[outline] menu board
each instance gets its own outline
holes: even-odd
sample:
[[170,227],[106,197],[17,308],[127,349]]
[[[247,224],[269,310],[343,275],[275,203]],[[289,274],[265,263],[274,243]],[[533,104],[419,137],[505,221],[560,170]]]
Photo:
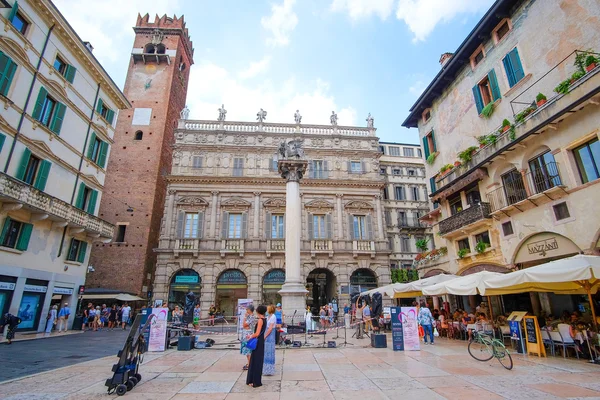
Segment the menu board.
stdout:
[[404,351],[404,340],[403,329],[401,307],[390,307],[391,323],[393,350],[396,351]]
[[526,339],[527,353],[532,353],[536,354],[540,357],[542,356],[546,356],[545,348],[543,342],[541,338],[541,333],[538,322],[536,316],[525,316],[524,319]]
[[535,317],[531,318],[525,318],[525,325],[527,341],[529,343],[538,343],[538,340],[536,326],[536,321]]

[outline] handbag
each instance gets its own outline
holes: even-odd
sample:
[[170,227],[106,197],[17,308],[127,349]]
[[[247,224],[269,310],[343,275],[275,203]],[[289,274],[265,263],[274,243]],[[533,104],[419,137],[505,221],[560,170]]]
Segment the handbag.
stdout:
[[434,330],[433,334],[435,337],[439,337],[439,333],[437,329],[438,328],[434,328]]
[[250,350],[255,350],[257,346],[257,342],[258,342],[257,338],[252,338],[248,340],[246,344],[246,348],[247,348]]
[[424,329],[420,324],[418,328],[419,335],[420,337],[424,337]]

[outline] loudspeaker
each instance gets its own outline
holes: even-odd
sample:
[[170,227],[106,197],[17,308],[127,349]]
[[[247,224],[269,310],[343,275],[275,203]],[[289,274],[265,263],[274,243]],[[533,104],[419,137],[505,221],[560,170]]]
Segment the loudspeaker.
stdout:
[[382,297],[381,293],[374,293],[372,296],[372,316],[379,316],[382,312]]
[[295,348],[300,348],[302,346],[302,342],[300,341],[295,341],[292,343],[292,347]]
[[188,351],[194,348],[193,343],[194,337],[192,336],[182,336],[178,338],[178,342],[177,347],[178,351]]
[[327,344],[327,348],[336,348],[336,341],[328,341]]
[[206,347],[211,347],[215,344],[215,340],[208,338],[206,340]]
[[375,348],[387,348],[387,335],[385,334],[372,334],[371,337],[371,346]]

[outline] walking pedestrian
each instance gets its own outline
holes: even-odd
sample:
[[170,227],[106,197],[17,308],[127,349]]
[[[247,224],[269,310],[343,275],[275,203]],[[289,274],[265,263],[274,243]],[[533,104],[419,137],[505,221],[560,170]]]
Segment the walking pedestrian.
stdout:
[[367,333],[372,329],[371,310],[369,305],[365,304],[363,308],[363,316],[365,323],[365,330]]
[[364,304],[360,303],[359,304],[360,298],[359,296],[356,301],[355,318],[357,326],[356,338],[358,339],[362,339],[363,337],[363,314]]
[[277,327],[276,334],[276,338],[275,338],[277,345],[280,341],[280,330],[283,326],[284,320],[284,312],[283,314],[281,303],[277,303],[275,312],[276,320],[276,329]]
[[129,303],[124,303],[123,307],[122,308],[122,329],[125,330],[126,324],[128,324],[130,323],[130,319],[131,307],[127,304]]
[[247,340],[254,338],[258,339],[255,349],[251,351],[247,376],[246,383],[248,385],[255,388],[262,386],[262,377],[265,354],[265,339],[264,335],[266,330],[265,314],[267,310],[264,305],[259,305],[256,310],[257,315],[258,313],[257,323],[254,329],[254,333],[248,336]]
[[92,321],[90,321],[90,311],[93,307],[92,302],[88,303],[86,310],[85,308],[83,315],[84,313],[82,328],[82,332],[83,330],[85,333],[86,328],[86,324],[88,328],[88,331],[92,326]]
[[60,333],[64,325],[64,332],[66,332],[67,331],[68,319],[70,315],[70,309],[67,302],[65,302],[63,306],[59,311],[58,316],[58,320],[57,331]]
[[212,303],[209,309],[209,326],[214,326],[215,324],[215,316],[217,311],[215,305],[213,304]]
[[88,328],[90,328],[94,330],[92,331],[97,331],[96,312],[96,308],[94,308],[92,304],[90,308],[88,311]]
[[109,329],[112,330],[116,327],[117,313],[117,308],[116,304],[113,304],[109,311]]
[[100,306],[96,306],[95,312],[94,317],[95,315],[95,330],[101,330],[102,328],[102,321],[101,319],[102,311]]
[[246,313],[244,316],[242,327],[240,354],[247,356],[247,364],[243,368],[243,370],[248,370],[250,361],[250,357],[252,350],[246,347],[247,341],[247,337],[253,334],[255,326],[256,320],[254,314],[254,305],[249,305],[246,309]]
[[48,314],[47,319],[45,334],[45,336],[49,336],[50,335],[52,330],[56,324],[57,322],[57,305],[53,305],[51,309]]
[[5,325],[7,328],[6,337],[8,345],[12,344],[17,326],[21,323],[21,318],[18,317],[9,313],[6,313],[3,318],[0,324],[0,332],[3,332]]
[[193,311],[193,324],[196,329],[200,328],[199,327],[201,316],[201,307],[199,303],[197,303]]
[[276,325],[275,306],[272,304],[267,307],[268,316],[266,322],[265,342],[264,360],[263,369],[263,375],[270,376],[275,375],[275,358],[276,346],[275,337]]
[[430,338],[430,345],[434,344],[433,326],[434,320],[433,316],[430,310],[425,302],[421,302],[418,314],[418,323],[423,327],[424,333],[424,344],[427,344],[427,334]]
[[109,327],[109,324],[110,308],[105,304],[103,304],[102,307],[101,321],[103,329],[105,326],[108,330]]

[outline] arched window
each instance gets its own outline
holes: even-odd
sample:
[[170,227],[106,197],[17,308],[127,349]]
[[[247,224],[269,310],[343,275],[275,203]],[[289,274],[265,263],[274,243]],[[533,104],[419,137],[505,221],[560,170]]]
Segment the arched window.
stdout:
[[149,54],[154,54],[156,50],[155,46],[151,43],[150,43],[146,45],[144,49],[144,53]]
[[165,54],[166,49],[163,43],[156,45],[156,53],[159,54]]
[[138,131],[135,132],[134,140],[142,140],[143,136],[143,132],[138,130]]
[[181,307],[185,306],[185,295],[191,291],[199,298],[201,293],[201,279],[198,273],[191,269],[183,269],[178,271],[172,276],[170,286],[168,302],[168,306],[172,309],[177,305]]

